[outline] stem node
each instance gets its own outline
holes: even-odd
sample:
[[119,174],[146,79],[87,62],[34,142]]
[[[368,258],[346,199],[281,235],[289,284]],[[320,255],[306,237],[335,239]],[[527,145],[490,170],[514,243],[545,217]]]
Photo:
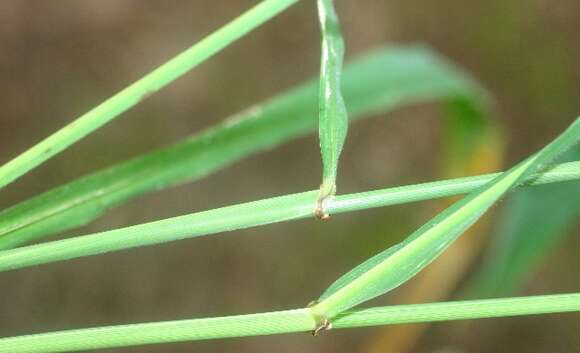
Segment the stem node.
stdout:
[[316,218],[320,220],[328,220],[331,216],[326,212],[327,204],[334,196],[333,188],[328,188],[323,183],[320,187],[320,192],[316,202],[316,205],[314,213]]
[[325,318],[322,322],[321,324],[320,324],[311,332],[312,336],[316,337],[317,336],[322,332],[327,331],[332,329],[332,324],[329,320]]
[[315,300],[310,302],[307,306],[316,324],[316,328],[311,331],[312,336],[316,337],[322,332],[332,329],[332,323],[327,317],[316,312],[311,309],[319,303],[318,300]]

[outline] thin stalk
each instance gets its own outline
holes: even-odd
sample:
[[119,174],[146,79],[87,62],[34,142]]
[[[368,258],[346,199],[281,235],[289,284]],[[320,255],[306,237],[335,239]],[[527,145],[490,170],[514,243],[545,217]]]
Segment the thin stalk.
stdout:
[[172,82],[235,41],[283,11],[299,0],[265,0],[244,13],[232,21],[134,83],[75,120],[71,123],[23,153],[0,168],[0,189],[60,152],[137,104],[145,98]]
[[[484,185],[500,175],[502,173],[492,173],[478,176],[459,178],[398,187],[338,196],[326,207],[330,214],[334,214],[402,204],[441,198],[469,193]],[[526,180],[521,186],[531,186],[576,180],[580,179],[580,161],[556,165],[541,173],[535,175]]]
[[[152,344],[253,336],[312,331],[317,327],[309,308],[245,315],[126,325],[73,330],[6,338],[0,339],[0,351],[14,353],[49,353],[81,351]],[[332,321],[332,328],[348,328],[394,324],[428,322],[542,314],[580,311],[580,293],[566,294],[437,303],[391,306],[349,311],[339,315]]]
[[[87,235],[8,250],[0,251],[0,272],[37,265],[136,247],[161,243],[285,221],[315,216],[318,191],[311,191],[302,193],[294,194],[220,208],[104,232]],[[329,203],[326,210],[332,214],[453,196],[470,192],[484,185],[500,173],[384,189],[360,193],[338,196]],[[535,185],[580,179],[580,161],[557,165],[542,173],[534,175],[525,181],[523,185]]]

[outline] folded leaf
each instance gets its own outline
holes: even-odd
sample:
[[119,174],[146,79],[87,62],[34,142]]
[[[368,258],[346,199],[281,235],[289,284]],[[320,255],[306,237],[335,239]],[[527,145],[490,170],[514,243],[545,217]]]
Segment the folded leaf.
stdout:
[[322,47],[319,94],[319,132],[320,146],[323,164],[323,179],[321,187],[321,199],[335,193],[336,189],[336,179],[339,159],[346,137],[348,126],[348,117],[341,91],[341,83],[342,65],[344,53],[344,42],[340,30],[339,21],[334,8],[333,0],[318,0],[318,8],[322,37]]

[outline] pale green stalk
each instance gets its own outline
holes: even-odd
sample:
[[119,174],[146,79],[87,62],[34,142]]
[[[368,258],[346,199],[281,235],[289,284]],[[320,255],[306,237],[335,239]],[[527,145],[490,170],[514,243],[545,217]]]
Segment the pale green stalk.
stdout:
[[[173,218],[109,231],[9,250],[0,251],[0,272],[41,264],[65,260],[141,246],[150,245],[188,238],[296,219],[314,217],[315,213],[315,202],[318,195],[317,191],[306,192],[235,205]],[[457,195],[476,190],[500,174],[487,175],[434,182],[338,196],[328,204],[327,211],[333,214]],[[532,185],[580,179],[580,162],[573,162],[556,166],[547,171],[529,178],[528,183]]]
[[[426,183],[384,189],[338,196],[328,205],[327,210],[332,214],[361,210],[435,199],[464,194],[476,190],[502,174],[494,173],[484,175],[438,181]],[[545,171],[529,178],[523,186],[539,185],[576,180],[580,179],[580,161],[556,165]]]
[[[283,311],[245,315],[126,325],[73,330],[6,338],[0,339],[0,351],[7,353],[46,353],[69,352],[153,344],[265,335],[311,331],[316,328],[316,323],[307,308]],[[452,302],[390,306],[350,311],[339,315],[332,321],[332,328],[337,329],[380,325],[472,319],[580,311],[580,293]]]
[[0,189],[92,132],[110,121],[137,104],[145,98],[167,85],[252,30],[283,11],[299,0],[265,0],[180,54],[83,115],[71,123],[23,153],[0,168]]

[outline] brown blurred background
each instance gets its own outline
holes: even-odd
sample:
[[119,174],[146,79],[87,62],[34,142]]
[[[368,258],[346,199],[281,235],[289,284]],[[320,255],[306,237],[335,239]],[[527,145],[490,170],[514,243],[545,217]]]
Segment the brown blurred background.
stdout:
[[[433,215],[438,205],[432,202],[341,215],[324,224],[311,220],[281,224],[0,274],[0,336],[101,325],[257,312],[304,306],[342,273],[411,232]],[[2,0],[0,8],[0,163],[7,161],[256,3],[258,1],[155,1],[151,0],[49,1]],[[507,143],[506,166],[545,144],[580,113],[580,4],[577,0],[402,1],[386,0],[336,1],[347,43],[347,59],[375,46],[424,42],[469,70],[494,94]],[[238,111],[317,74],[320,54],[319,32],[314,1],[304,0],[134,109],[2,191],[1,209],[95,170],[186,137]],[[580,318],[574,314],[434,324],[404,349],[379,343],[391,334],[388,327],[331,332],[315,339],[306,334],[178,344],[103,351],[108,352],[362,352],[580,352]],[[317,188],[320,168],[316,137],[312,136],[250,158],[201,181],[142,197],[114,210],[93,224],[67,234],[76,235],[139,223],[250,200]],[[399,109],[388,121],[380,118],[353,125],[345,148],[340,179],[342,193],[439,178],[440,114],[433,104]],[[519,294],[578,291],[580,238],[571,235],[550,257]],[[397,300],[397,291],[372,302],[380,306]]]

